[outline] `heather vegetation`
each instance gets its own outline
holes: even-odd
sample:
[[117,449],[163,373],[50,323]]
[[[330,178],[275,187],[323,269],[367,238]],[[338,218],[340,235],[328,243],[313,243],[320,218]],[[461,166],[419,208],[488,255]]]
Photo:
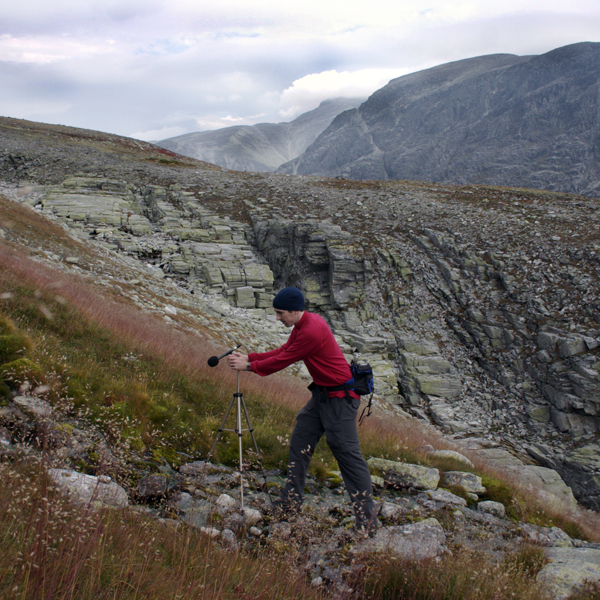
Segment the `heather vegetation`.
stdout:
[[[0,465],[0,594],[7,598],[316,598],[331,592],[346,598],[473,599],[545,598],[534,577],[544,563],[543,553],[537,547],[515,547],[512,557],[496,558],[458,547],[438,561],[406,562],[391,557],[343,555],[347,568],[346,587],[322,591],[311,588],[303,566],[307,559],[306,532],[298,531],[293,539],[277,543],[241,545],[237,552],[229,552],[193,529],[179,523],[175,514],[163,514],[161,519],[148,518],[140,508],[121,511],[100,510],[70,504],[45,476],[47,431],[31,431],[31,448],[39,450]],[[129,491],[135,488],[141,459],[151,459],[174,466],[206,456],[237,380],[226,368],[207,369],[206,359],[216,353],[205,330],[175,327],[74,275],[64,275],[31,259],[23,245],[4,243],[0,243],[0,368],[2,375],[0,408],[16,393],[29,393],[45,399],[66,419],[103,434],[119,464],[109,472]],[[434,458],[421,450],[426,443],[452,448],[432,430],[388,415],[376,414],[361,429],[363,454],[448,469],[472,470],[483,477],[487,493],[480,498],[503,502],[511,520],[561,527],[577,538],[600,540],[600,526],[591,513],[567,513],[480,462],[470,469],[450,458]],[[304,385],[291,378],[275,377],[266,380],[244,376],[243,389],[266,467],[285,469],[286,445],[295,413],[305,398]],[[317,448],[311,474],[324,480],[337,467],[324,442]],[[29,230],[59,246],[75,243],[58,228],[35,221]],[[233,466],[238,452],[232,434],[226,434],[216,450],[215,461]],[[102,474],[107,468],[100,453],[90,452],[74,466],[83,473]],[[22,212],[11,216],[27,234],[29,213]],[[457,526],[444,510],[436,516],[450,529]],[[327,539],[326,529],[316,533]]]

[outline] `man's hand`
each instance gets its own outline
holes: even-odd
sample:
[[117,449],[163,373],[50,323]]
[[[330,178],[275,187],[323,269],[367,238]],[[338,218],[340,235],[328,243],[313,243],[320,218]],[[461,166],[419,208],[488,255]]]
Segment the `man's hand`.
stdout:
[[247,354],[242,354],[238,352],[235,352],[230,355],[227,358],[228,363],[231,368],[235,370],[242,371],[246,370],[247,366],[249,363]]

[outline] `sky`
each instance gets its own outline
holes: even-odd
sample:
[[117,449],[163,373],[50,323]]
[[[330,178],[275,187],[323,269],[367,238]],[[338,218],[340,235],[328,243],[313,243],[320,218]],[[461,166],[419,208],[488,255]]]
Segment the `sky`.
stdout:
[[600,0],[369,0],[51,0],[17,0],[0,5],[0,115],[96,130],[152,141],[187,133],[237,125],[289,121],[331,97],[367,97],[393,78],[455,60],[496,53],[524,55],[541,54],[572,43],[600,40]]

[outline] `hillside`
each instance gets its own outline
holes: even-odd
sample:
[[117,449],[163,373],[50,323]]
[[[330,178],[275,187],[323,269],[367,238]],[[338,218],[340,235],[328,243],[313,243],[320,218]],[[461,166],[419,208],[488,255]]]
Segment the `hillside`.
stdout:
[[358,108],[340,115],[301,156],[279,168],[279,172],[345,177],[353,179],[418,180],[442,183],[527,187],[596,196],[600,195],[600,161],[598,156],[600,43],[581,43],[560,48],[539,56],[490,55],[450,63],[398,78],[376,92]]
[[[11,119],[0,119],[0,224],[3,400],[0,409],[3,460],[15,461],[20,452],[39,453],[55,468],[77,469],[93,476],[109,475],[144,514],[183,523],[236,548],[268,548],[297,565],[299,576],[336,593],[354,577],[377,598],[400,586],[397,560],[438,557],[439,589],[456,586],[459,600],[473,584],[485,589],[480,598],[543,598],[543,578],[557,585],[553,566],[567,560],[574,578],[597,559],[597,516],[580,508],[598,509],[598,431],[596,411],[600,370],[598,200],[526,189],[422,184],[418,182],[368,182],[271,174],[231,173],[135,140]],[[328,319],[345,353],[369,360],[376,373],[375,415],[361,428],[361,445],[371,464],[381,506],[381,544],[394,545],[389,571],[370,571],[348,551],[351,513],[328,449],[320,443],[311,473],[309,503],[299,522],[270,520],[258,470],[248,472],[248,502],[263,518],[252,532],[236,519],[235,443],[220,445],[214,466],[202,464],[236,382],[227,370],[206,368],[206,358],[240,342],[248,349],[269,349],[287,339],[268,311],[274,290],[289,284],[301,285],[313,309]],[[281,485],[293,415],[305,399],[306,371],[298,367],[280,378],[242,380],[272,487]],[[393,474],[403,463],[424,468],[425,479],[401,485]],[[545,548],[536,558],[512,555],[526,541]],[[565,598],[582,584],[579,578],[552,596]],[[418,566],[407,574],[409,585],[427,573]],[[518,569],[514,560],[528,561],[532,571]],[[217,506],[224,512],[212,521],[207,516]],[[11,503],[9,488],[0,513]],[[374,582],[390,582],[386,593]],[[125,586],[119,571],[114,585]],[[3,471],[8,481],[21,476]]]
[[364,100],[356,99],[339,98],[324,101],[315,109],[301,115],[289,123],[263,123],[251,126],[235,126],[214,130],[187,134],[159,141],[157,145],[180,154],[215,164],[228,169],[243,171],[270,172],[303,153],[306,149],[331,122],[337,115],[346,110],[355,108]]

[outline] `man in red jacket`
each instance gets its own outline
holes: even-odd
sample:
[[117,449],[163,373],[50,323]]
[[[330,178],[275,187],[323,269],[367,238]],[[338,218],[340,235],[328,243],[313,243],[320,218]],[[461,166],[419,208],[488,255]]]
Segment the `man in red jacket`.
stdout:
[[304,298],[300,290],[294,287],[288,287],[280,291],[275,297],[273,303],[277,320],[293,329],[287,342],[279,348],[265,353],[231,354],[227,359],[233,369],[250,371],[265,377],[302,359],[314,381],[308,388],[313,392],[309,401],[299,412],[290,442],[287,481],[281,493],[280,504],[283,509],[292,512],[299,510],[303,499],[308,467],[319,439],[325,434],[328,445],[337,461],[348,492],[354,505],[357,529],[371,535],[377,531],[377,520],[374,508],[372,485],[369,470],[360,450],[356,421],[360,398],[351,388],[353,382],[351,370],[329,327],[322,317],[304,310]]

